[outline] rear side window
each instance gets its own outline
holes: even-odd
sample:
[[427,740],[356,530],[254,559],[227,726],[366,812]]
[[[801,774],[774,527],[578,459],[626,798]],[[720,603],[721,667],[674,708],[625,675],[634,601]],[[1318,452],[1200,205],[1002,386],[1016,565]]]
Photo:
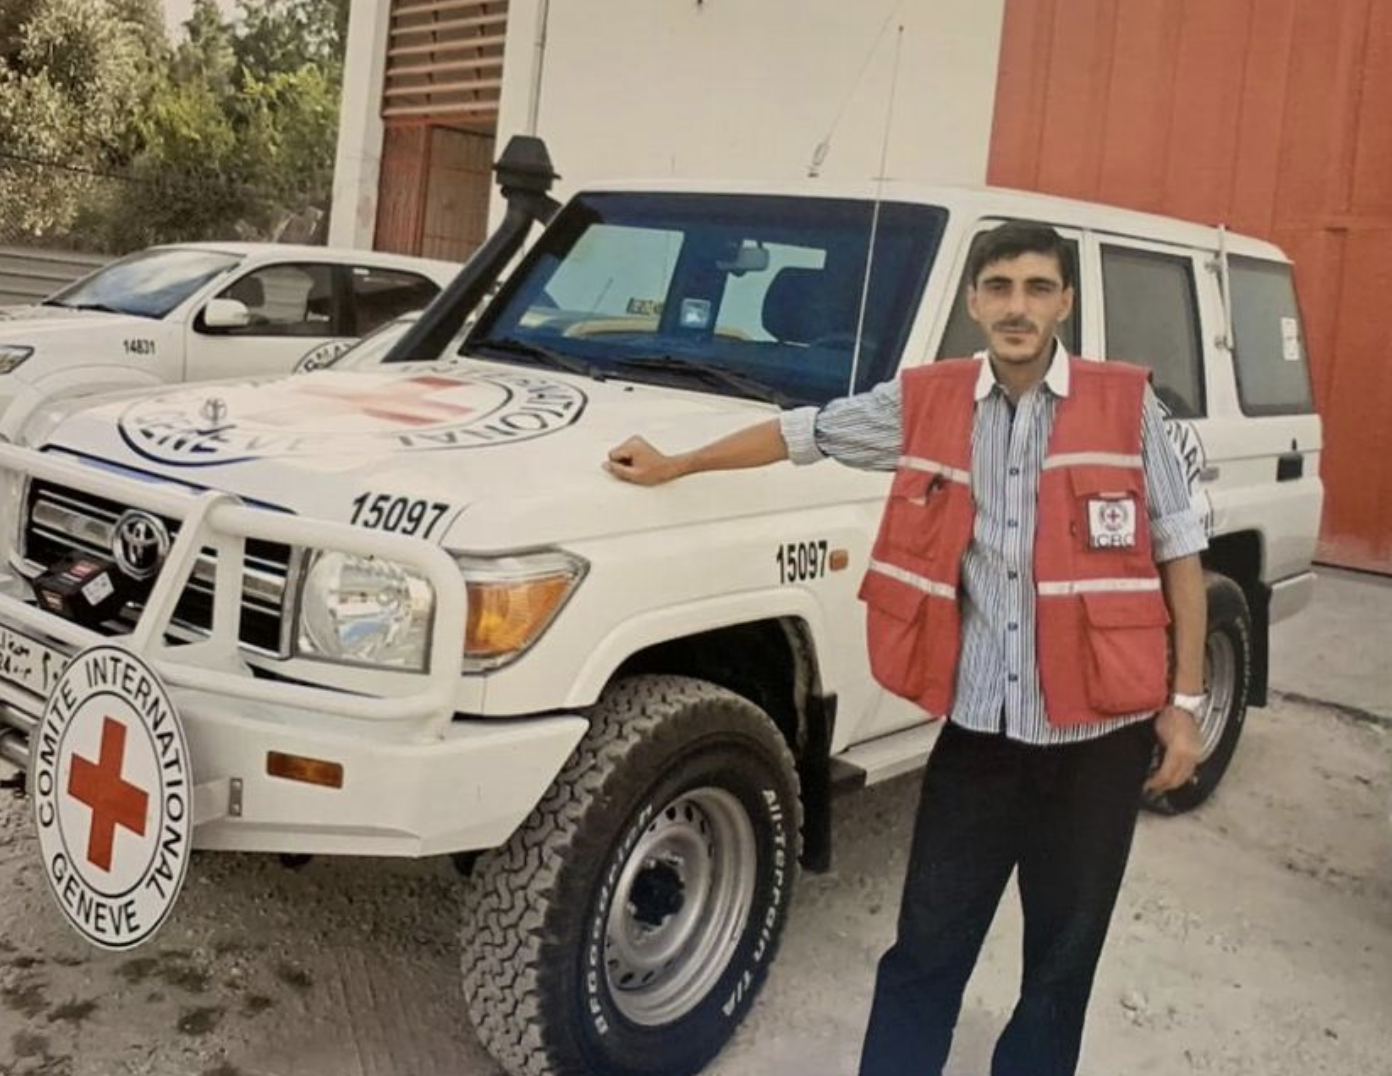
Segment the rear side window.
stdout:
[[366,335],[382,325],[403,315],[427,307],[440,289],[431,279],[406,271],[376,267],[354,267],[351,272],[357,335]]
[[1152,369],[1155,393],[1171,414],[1180,418],[1200,417],[1205,413],[1201,337],[1192,258],[1117,246],[1103,246],[1102,257],[1107,357],[1138,363]]
[[1289,414],[1314,411],[1306,352],[1290,266],[1251,258],[1233,257],[1229,259],[1236,368],[1240,402],[1245,415]]

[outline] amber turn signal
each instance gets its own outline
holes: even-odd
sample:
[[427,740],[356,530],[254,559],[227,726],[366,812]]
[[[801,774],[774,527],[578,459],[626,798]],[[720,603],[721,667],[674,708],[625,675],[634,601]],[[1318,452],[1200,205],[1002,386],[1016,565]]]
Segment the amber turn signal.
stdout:
[[567,575],[558,574],[517,582],[468,582],[468,609],[465,650],[470,656],[489,657],[514,653],[528,646],[549,623],[570,591],[574,579]]
[[340,763],[277,752],[267,752],[267,773],[271,776],[303,783],[338,789],[343,787],[344,769]]

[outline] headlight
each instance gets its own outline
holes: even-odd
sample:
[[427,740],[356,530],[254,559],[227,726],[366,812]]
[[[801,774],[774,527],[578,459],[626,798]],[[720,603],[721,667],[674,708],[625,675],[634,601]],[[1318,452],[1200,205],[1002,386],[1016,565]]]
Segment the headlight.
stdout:
[[25,362],[33,353],[34,349],[30,347],[15,345],[0,344],[0,375],[8,374],[12,372]]
[[461,556],[457,558],[466,583],[468,607],[463,668],[467,671],[481,671],[497,667],[519,657],[544,633],[585,575],[588,566],[584,560],[562,551],[493,558]]
[[362,664],[413,671],[423,671],[427,665],[434,598],[429,582],[408,568],[389,561],[334,552],[318,553],[306,574],[301,594],[297,641],[297,654],[350,664]]

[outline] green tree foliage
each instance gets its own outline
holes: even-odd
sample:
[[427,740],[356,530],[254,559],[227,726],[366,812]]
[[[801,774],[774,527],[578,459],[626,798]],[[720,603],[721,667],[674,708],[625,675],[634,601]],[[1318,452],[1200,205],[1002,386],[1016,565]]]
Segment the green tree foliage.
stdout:
[[185,37],[173,57],[169,78],[176,84],[203,84],[222,95],[234,93],[239,61],[234,49],[231,28],[224,20],[215,0],[194,0],[191,16],[184,24]]
[[[310,208],[328,209],[349,0],[239,0],[236,16],[228,21],[215,0],[196,0],[177,46],[171,48],[163,33],[159,0],[0,0],[0,223],[22,219],[27,235],[63,238],[115,252],[163,241],[197,238],[272,236],[287,219]],[[14,156],[63,165],[44,168],[17,165]]]
[[327,73],[335,72],[341,65],[343,46],[346,39],[349,8],[348,0],[238,0],[237,54],[242,66],[254,78],[265,79],[274,74],[295,71],[311,65]]
[[[148,50],[141,27],[127,18],[139,6],[127,2],[119,7],[104,0],[18,0],[12,10],[7,2],[1,39],[6,43],[0,54],[0,146],[9,159],[0,178],[0,219],[8,219],[11,228],[34,236],[66,228],[74,221],[83,202],[92,193],[93,173],[120,161],[130,120],[149,86]],[[33,161],[62,161],[62,170],[41,170]]]

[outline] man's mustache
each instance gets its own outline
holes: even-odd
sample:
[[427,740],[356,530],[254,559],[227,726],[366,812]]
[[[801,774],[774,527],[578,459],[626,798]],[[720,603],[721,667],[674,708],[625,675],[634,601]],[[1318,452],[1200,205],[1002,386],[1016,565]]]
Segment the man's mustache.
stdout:
[[1014,320],[1007,319],[992,324],[992,331],[999,333],[1023,333],[1027,332],[1036,333],[1040,330],[1035,324],[1027,320]]

